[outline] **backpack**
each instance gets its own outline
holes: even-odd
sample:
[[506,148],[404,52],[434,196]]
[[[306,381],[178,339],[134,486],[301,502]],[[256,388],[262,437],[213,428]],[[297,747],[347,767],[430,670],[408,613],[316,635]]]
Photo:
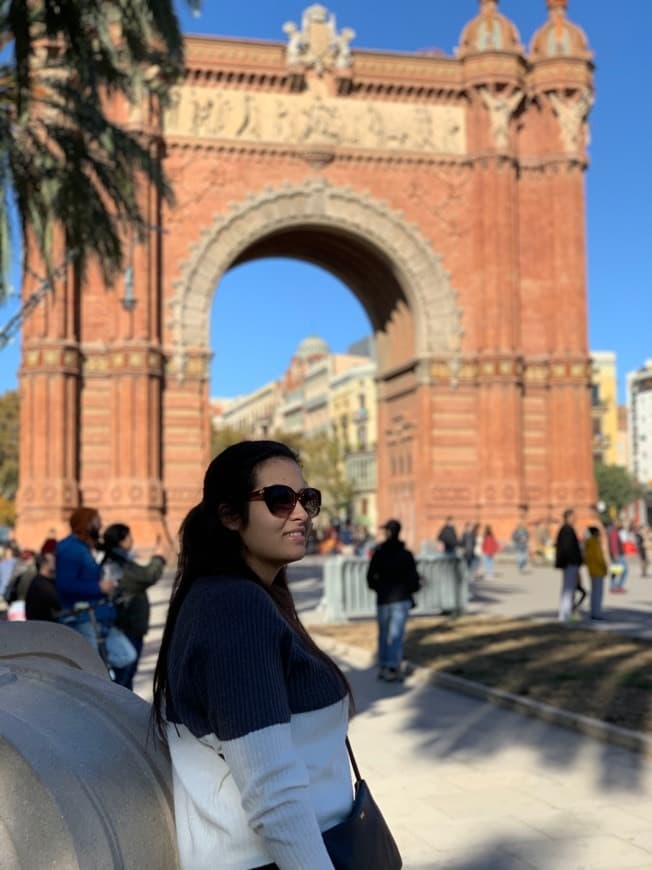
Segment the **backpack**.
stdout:
[[36,566],[32,560],[26,561],[18,559],[15,564],[10,577],[2,593],[7,604],[10,605],[16,601],[20,600],[24,601],[30,585],[37,573]]

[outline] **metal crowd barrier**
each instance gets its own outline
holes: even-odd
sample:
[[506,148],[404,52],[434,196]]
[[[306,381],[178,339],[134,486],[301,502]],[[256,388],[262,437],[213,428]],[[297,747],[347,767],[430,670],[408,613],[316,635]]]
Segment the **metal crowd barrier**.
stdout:
[[[325,620],[333,622],[345,620],[354,617],[373,616],[376,611],[376,594],[367,587],[366,576],[370,560],[361,557],[333,556],[326,559],[324,566],[324,592],[321,604]],[[422,579],[422,589],[414,595],[416,606],[411,612],[417,614],[463,613],[469,598],[468,575],[463,561],[457,556],[438,555],[416,558],[418,572]]]

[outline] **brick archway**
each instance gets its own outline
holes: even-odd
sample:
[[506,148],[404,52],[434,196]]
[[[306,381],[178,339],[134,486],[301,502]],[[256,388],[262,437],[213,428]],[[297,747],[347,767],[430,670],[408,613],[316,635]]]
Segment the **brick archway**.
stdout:
[[[175,294],[170,303],[174,354],[183,358],[191,351],[210,352],[210,310],[215,289],[222,275],[233,265],[264,256],[294,256],[330,270],[351,287],[365,307],[377,334],[388,329],[393,314],[402,306],[408,307],[413,334],[407,347],[393,349],[405,358],[392,361],[388,347],[380,365],[387,369],[402,362],[434,356],[449,361],[454,369],[458,362],[461,340],[461,313],[447,273],[426,239],[388,206],[350,188],[338,188],[317,177],[300,185],[269,189],[234,205],[203,231],[200,241],[192,245],[192,254],[181,267],[181,276],[175,283]],[[381,279],[381,286],[373,285],[364,266],[368,267],[374,280]],[[378,337],[382,349],[383,336]]]

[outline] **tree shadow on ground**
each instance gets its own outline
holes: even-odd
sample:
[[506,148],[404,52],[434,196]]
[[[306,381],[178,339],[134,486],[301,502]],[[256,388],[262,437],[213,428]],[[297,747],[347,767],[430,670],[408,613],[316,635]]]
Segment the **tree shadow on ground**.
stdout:
[[[406,640],[406,658],[414,663],[435,668],[556,707],[639,731],[652,731],[652,644],[636,639],[604,636],[556,624],[535,624],[526,620],[510,620],[506,629],[487,619],[487,626],[472,637],[457,635],[458,620],[414,620],[410,623]],[[559,771],[568,768],[588,747],[593,754],[600,785],[606,790],[640,787],[640,769],[645,763],[639,755],[550,724],[491,704],[434,687],[377,682],[374,666],[350,671],[359,711],[375,715],[375,706],[388,697],[399,697],[411,692],[409,728],[423,733],[422,750],[441,758],[460,756],[464,760],[479,758],[518,746],[528,747],[547,768]],[[374,632],[375,625],[358,623],[358,631]]]
[[[591,621],[589,611],[580,611],[580,621],[574,625],[600,632],[613,632],[623,635],[652,640],[652,612],[643,608],[650,606],[650,601],[631,600],[631,606],[625,607],[610,606],[603,611],[603,620],[599,623]],[[539,610],[533,612],[530,617],[535,620],[543,620],[550,621],[555,619],[557,615],[556,610]]]
[[493,755],[520,749],[527,750],[522,762],[524,770],[536,765],[550,772],[559,788],[560,806],[572,801],[572,796],[564,796],[563,775],[589,753],[597,775],[595,786],[607,793],[624,791],[631,795],[643,790],[643,770],[649,778],[649,762],[637,753],[598,741],[566,728],[445,689],[429,685],[414,685],[409,679],[404,683],[384,683],[377,680],[375,666],[363,668],[347,666],[345,660],[340,660],[346,671],[354,692],[357,714],[372,717],[387,715],[386,701],[403,698],[408,704],[408,716],[402,727],[419,733],[418,755],[427,763],[428,759],[474,765]]

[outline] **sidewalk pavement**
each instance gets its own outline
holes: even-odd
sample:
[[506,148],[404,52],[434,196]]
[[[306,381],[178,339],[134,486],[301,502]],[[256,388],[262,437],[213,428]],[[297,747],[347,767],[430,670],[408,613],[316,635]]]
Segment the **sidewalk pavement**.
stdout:
[[[558,615],[561,584],[561,572],[549,566],[528,566],[525,573],[520,574],[514,563],[514,557],[505,555],[497,559],[495,577],[491,580],[476,580],[470,585],[473,595],[468,607],[468,613],[486,616],[526,618],[545,620],[556,620]],[[652,640],[652,576],[641,577],[638,559],[630,559],[625,595],[610,593],[606,580],[603,601],[603,614],[606,622],[592,624],[589,619],[591,595],[587,596],[580,610],[581,625],[600,631],[611,631]],[[590,593],[590,581],[583,567],[581,575],[583,585]]]
[[[485,702],[426,684],[416,674],[401,685],[378,682],[371,655],[319,635],[318,642],[347,669],[358,707],[350,732],[356,758],[397,839],[407,870],[526,870],[651,870],[652,862],[652,759]],[[499,566],[496,580],[480,582],[479,597],[471,607],[489,615],[554,617],[559,591],[558,577],[550,569],[533,569],[533,573],[519,578],[509,565]],[[153,668],[169,593],[169,582],[151,589],[153,630],[148,637],[135,689],[149,701]],[[626,608],[620,596],[610,615],[643,635],[649,630],[652,580],[633,581]],[[308,625],[320,617],[315,607],[319,592],[314,570],[302,570],[298,584],[304,605],[301,616]]]
[[395,834],[407,868],[458,870],[623,870],[652,868],[652,760],[561,728],[449,691],[420,683],[413,676],[402,685],[378,682],[370,654],[334,643],[326,644],[320,635],[319,642],[346,667],[359,710],[350,727],[351,740],[360,767]]

